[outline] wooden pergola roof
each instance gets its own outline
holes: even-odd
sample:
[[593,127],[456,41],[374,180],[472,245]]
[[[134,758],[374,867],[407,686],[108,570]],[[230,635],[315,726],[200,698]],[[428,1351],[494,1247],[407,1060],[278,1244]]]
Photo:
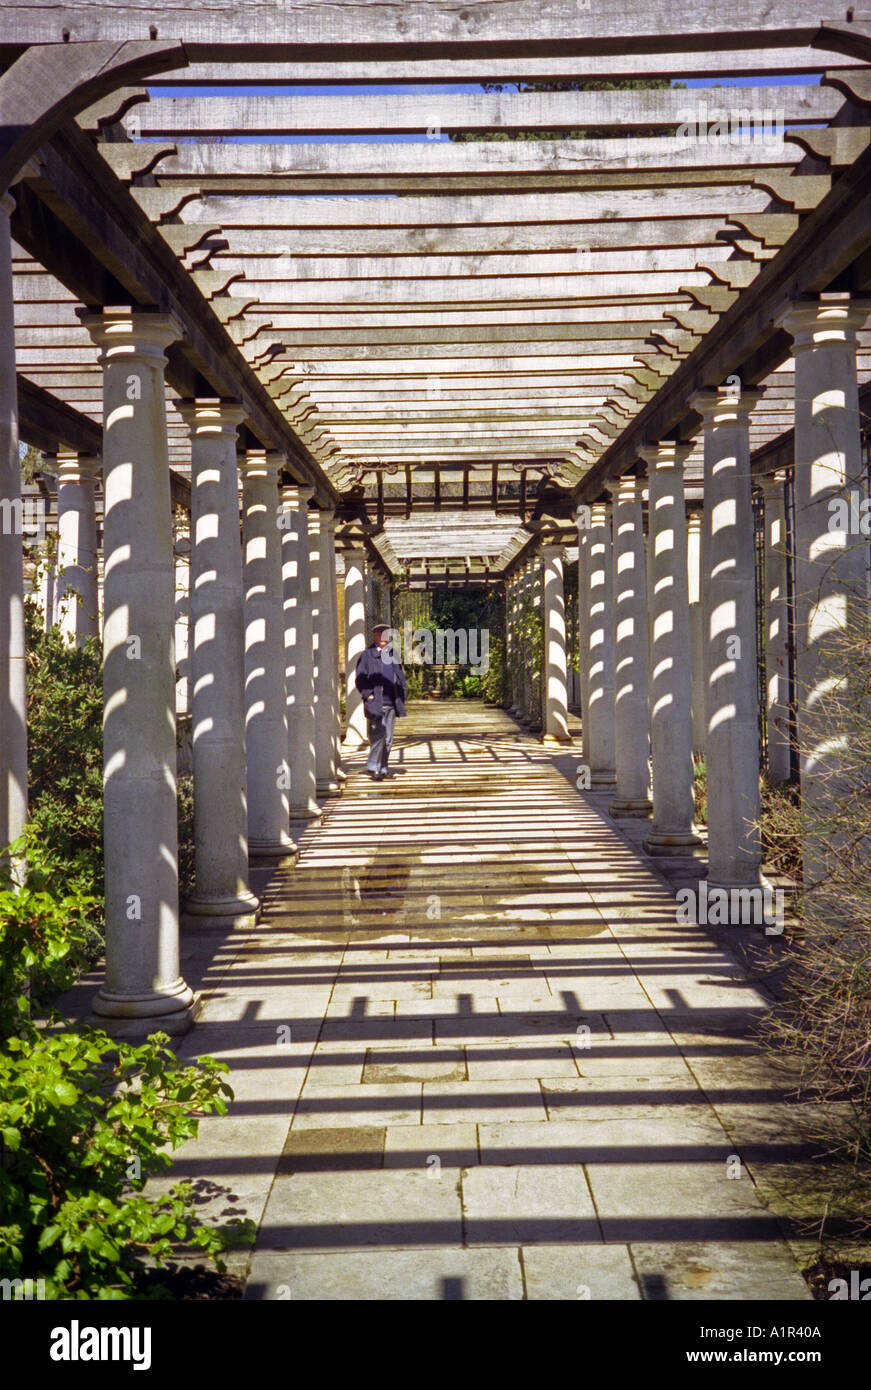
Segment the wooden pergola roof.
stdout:
[[[462,562],[468,577],[504,571],[518,527],[546,525],[568,534],[574,502],[599,497],[605,480],[633,466],[645,439],[691,436],[698,422],[688,405],[695,391],[735,376],[767,390],[751,421],[751,446],[768,468],[792,428],[792,361],[774,315],[787,298],[833,288],[866,291],[871,273],[870,45],[863,22],[821,24],[808,3],[705,5],[678,14],[666,3],[628,3],[597,14],[573,3],[444,6],[439,0],[395,6],[240,4],[225,9],[12,5],[0,53],[8,65],[28,43],[58,43],[66,26],[70,52],[97,39],[181,40],[177,69],[100,98],[37,151],[14,195],[16,329],[23,437],[93,453],[101,407],[98,356],[75,310],[120,302],[174,309],[186,333],[168,354],[170,456],[182,497],[189,445],[173,400],[202,394],[239,398],[247,414],[239,446],[281,449],[291,477],[314,484],[320,505],[338,505],[348,535],[382,536],[381,554],[391,568]],[[450,83],[568,78],[700,80],[741,86],[519,93],[450,91]],[[451,132],[490,136],[522,131],[532,138],[451,142]],[[860,377],[871,378],[871,332],[861,336]],[[689,119],[715,124],[703,140],[686,135]],[[417,82],[429,91],[388,91]]]

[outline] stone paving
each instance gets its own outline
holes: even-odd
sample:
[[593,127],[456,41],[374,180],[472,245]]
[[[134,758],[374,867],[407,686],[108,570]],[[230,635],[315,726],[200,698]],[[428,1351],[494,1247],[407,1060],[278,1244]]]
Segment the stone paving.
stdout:
[[199,1022],[177,1048],[185,1058],[208,1053],[230,1063],[236,1098],[228,1117],[205,1120],[198,1139],[181,1150],[168,1181],[197,1179],[211,1210],[249,1215],[260,1227],[247,1267],[249,1299],[805,1299],[809,1295],[786,1241],[754,1185],[754,1163],[790,1161],[777,1118],[783,1102],[746,1032],[768,1003],[731,953],[699,927],[678,925],[669,885],[590,797],[575,790],[573,771],[581,753],[546,749],[504,713],[478,704],[425,704],[400,723],[392,779],[372,784],[359,754],[348,758],[346,794],[326,803],[324,822],[301,835],[299,864],[260,877],[265,912],[257,929],[235,935],[186,932],[182,970],[204,993]]

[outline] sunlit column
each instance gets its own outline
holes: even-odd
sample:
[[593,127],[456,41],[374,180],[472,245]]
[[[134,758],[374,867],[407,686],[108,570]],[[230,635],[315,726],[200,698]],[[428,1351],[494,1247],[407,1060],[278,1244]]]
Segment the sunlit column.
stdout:
[[243,500],[245,664],[245,687],[249,856],[290,858],[297,853],[289,831],[289,770],[287,762],[287,730],[285,700],[284,626],[280,527],[277,483],[284,456],[274,452],[252,451],[241,457]]
[[684,479],[683,465],[693,446],[668,440],[639,449],[640,456],[648,465],[648,563],[650,614],[650,729],[653,790],[653,824],[643,846],[651,855],[684,856],[702,843],[693,829],[694,799],[694,768],[692,752],[692,715]]
[[61,630],[74,645],[81,646],[87,638],[98,635],[99,625],[97,579],[97,545],[95,491],[102,465],[99,458],[69,453],[59,453],[57,457],[58,576],[55,600],[59,606]]
[[790,562],[787,547],[785,480],[783,472],[765,476],[762,480],[765,546],[764,557],[765,633],[767,756],[767,777],[773,783],[789,782],[791,774],[789,699],[789,616],[788,567]]
[[176,700],[177,715],[186,715],[190,713],[190,564],[191,543],[189,518],[183,513],[176,513],[174,520],[175,604]]
[[704,445],[703,589],[706,709],[705,753],[707,777],[709,887],[736,888],[759,886],[761,861],[756,623],[755,529],[752,499],[749,416],[763,393],[745,389],[735,392],[728,390],[699,392],[690,404],[702,417]]
[[126,1035],[160,1030],[172,1033],[184,1032],[192,1020],[193,994],[179,973],[174,622],[174,581],[171,504],[165,410],[164,349],[180,335],[180,326],[170,314],[121,310],[82,313],[82,320],[99,349],[103,374],[104,548],[104,829],[106,978],[93,1003],[94,1013],[112,1020],[112,1029]]
[[592,785],[611,785],[615,778],[613,596],[611,509],[608,503],[596,502],[590,508],[590,525],[586,544],[585,585],[587,655],[587,689],[589,745],[585,743]]
[[614,665],[615,793],[609,812],[617,817],[645,817],[651,812],[649,756],[648,626],[647,593],[642,506],[642,480],[626,474],[609,488],[613,501],[613,601]]
[[322,509],[310,512],[309,523],[311,547],[314,639],[316,664],[315,669],[315,704],[317,793],[319,797],[336,794],[343,790],[337,775],[338,767],[336,729],[338,718],[337,634],[334,624],[336,583],[335,578],[335,562],[332,535],[333,511]]
[[588,673],[589,665],[589,618],[587,592],[587,574],[590,510],[589,505],[580,505],[577,511],[578,544],[578,621],[579,667],[579,681],[581,712],[583,760],[587,767],[590,761],[589,691]]
[[545,545],[540,550],[544,633],[544,713],[543,743],[571,745],[572,741],[568,727],[568,702],[566,634],[564,586],[564,551],[560,545]]
[[321,818],[317,797],[315,743],[314,666],[308,501],[313,495],[313,487],[294,484],[283,489],[282,562],[283,560],[288,759],[290,770],[290,822],[309,822]]
[[194,797],[195,887],[185,903],[185,912],[198,920],[216,920],[236,927],[255,923],[259,902],[249,888],[243,592],[236,445],[237,427],[244,417],[244,410],[232,401],[204,400],[180,403],[179,410],[188,427],[191,442],[190,671]]
[[369,591],[366,554],[364,549],[358,548],[345,552],[344,603],[346,706],[346,731],[344,745],[347,750],[358,749],[368,742],[368,737],[362,697],[355,684],[357,662],[366,648],[370,605],[366,604]]
[[693,751],[696,756],[704,757],[706,720],[705,705],[704,638],[704,623],[702,595],[702,510],[694,506],[688,509],[687,520],[687,551],[691,665],[693,739]]
[[854,661],[863,657],[867,640],[867,584],[868,538],[863,526],[867,490],[861,447],[857,371],[858,331],[871,315],[871,301],[851,299],[849,294],[825,293],[817,301],[793,303],[779,323],[794,338],[795,442],[795,623],[798,738],[800,749],[802,803],[806,829],[803,860],[806,891],[826,877],[832,862],[831,841],[850,783],[856,784],[854,737],[867,714],[863,708],[855,715],[848,681]]
[[22,541],[24,524],[20,491],[17,390],[10,222],[15,203],[9,193],[0,197],[0,853],[22,834],[27,812],[27,753]]

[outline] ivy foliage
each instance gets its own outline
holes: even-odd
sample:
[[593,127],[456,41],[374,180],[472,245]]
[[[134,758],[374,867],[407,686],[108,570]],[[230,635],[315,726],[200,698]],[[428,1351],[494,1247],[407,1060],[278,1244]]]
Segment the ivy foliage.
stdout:
[[[15,875],[9,864],[23,864],[24,841],[9,848],[0,877],[0,1223],[0,1279],[43,1281],[47,1299],[121,1299],[137,1296],[137,1277],[185,1247],[213,1256],[221,1269],[220,1252],[251,1232],[235,1223],[220,1229],[202,1224],[195,1212],[191,1185],[178,1184],[156,1200],[142,1194],[146,1178],[171,1166],[171,1151],[196,1134],[200,1116],[225,1113],[233,1092],[222,1077],[228,1067],[207,1057],[185,1067],[167,1047],[167,1036],[158,1032],[138,1047],[113,1040],[100,1030],[69,1031],[56,1016],[36,1022],[30,975],[41,970],[56,986],[71,982],[87,944],[88,920],[94,902],[77,887],[63,894],[50,890],[31,864]],[[147,1297],[168,1297],[161,1284],[149,1283]]]

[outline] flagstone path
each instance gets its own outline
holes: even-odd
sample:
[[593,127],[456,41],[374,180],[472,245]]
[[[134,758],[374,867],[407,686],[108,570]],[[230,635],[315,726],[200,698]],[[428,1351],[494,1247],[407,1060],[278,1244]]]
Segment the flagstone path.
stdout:
[[205,993],[200,1021],[178,1047],[182,1056],[213,1055],[229,1063],[236,1098],[228,1117],[204,1120],[198,1139],[181,1150],[170,1177],[198,1180],[210,1210],[251,1216],[260,1229],[247,1265],[249,1299],[806,1299],[807,1289],[780,1229],[757,1195],[754,1163],[788,1161],[776,1119],[783,1104],[746,1031],[768,1004],[731,953],[696,926],[677,925],[674,897],[653,868],[573,781],[580,752],[549,751],[501,711],[465,704],[418,704],[399,729],[392,779],[373,785],[359,755],[348,758],[346,794],[327,803],[323,824],[304,831],[298,865],[260,877],[265,912],[257,929],[232,935],[186,933],[183,970]]

